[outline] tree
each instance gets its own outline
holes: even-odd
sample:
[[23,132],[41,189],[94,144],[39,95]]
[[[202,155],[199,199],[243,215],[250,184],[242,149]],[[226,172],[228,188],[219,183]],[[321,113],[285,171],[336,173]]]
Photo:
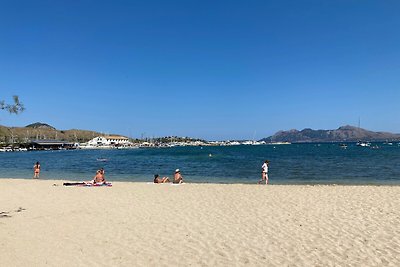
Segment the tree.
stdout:
[[13,98],[14,103],[12,104],[6,104],[4,100],[0,101],[0,110],[6,110],[10,113],[13,114],[11,113],[17,114],[23,112],[25,109],[23,103],[20,102],[18,96],[14,95]]

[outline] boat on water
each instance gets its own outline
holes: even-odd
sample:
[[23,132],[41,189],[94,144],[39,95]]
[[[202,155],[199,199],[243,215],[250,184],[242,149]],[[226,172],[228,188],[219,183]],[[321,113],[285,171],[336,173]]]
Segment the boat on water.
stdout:
[[371,145],[371,143],[370,142],[358,141],[356,144],[356,146],[365,147],[370,147]]
[[338,145],[340,146],[338,147],[345,149],[347,149],[348,145],[347,147],[347,144],[342,143]]
[[249,141],[245,141],[240,144],[245,145],[262,145],[266,143],[263,141],[259,142],[261,141],[255,141],[247,140]]
[[14,150],[10,147],[2,147],[1,149],[0,147],[0,152],[13,152]]
[[112,149],[116,147],[109,145],[108,145],[80,145],[79,144],[78,149]]

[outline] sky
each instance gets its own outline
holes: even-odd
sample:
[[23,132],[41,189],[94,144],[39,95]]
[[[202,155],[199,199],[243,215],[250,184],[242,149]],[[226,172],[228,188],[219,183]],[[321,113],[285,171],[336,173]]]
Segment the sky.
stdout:
[[19,115],[12,115],[0,110],[0,125],[23,126],[35,122],[47,123],[61,130],[82,129],[126,135],[130,137],[187,136],[210,140],[233,139],[261,139],[281,130],[310,128],[315,129],[335,129],[343,125],[358,125],[359,119],[364,129],[400,133],[400,108],[400,1],[356,1],[352,0],[278,1],[207,1],[151,1],[22,1],[0,0],[0,100],[12,102],[12,95],[19,95],[27,110]]

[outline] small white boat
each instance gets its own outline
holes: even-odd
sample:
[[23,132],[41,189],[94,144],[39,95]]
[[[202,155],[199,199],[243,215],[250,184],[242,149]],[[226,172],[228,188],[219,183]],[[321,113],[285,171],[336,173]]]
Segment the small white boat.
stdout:
[[269,143],[266,144],[270,145],[289,145],[292,143],[288,142],[273,142]]
[[370,147],[371,145],[371,143],[369,142],[358,141],[356,145],[358,146],[365,147]]

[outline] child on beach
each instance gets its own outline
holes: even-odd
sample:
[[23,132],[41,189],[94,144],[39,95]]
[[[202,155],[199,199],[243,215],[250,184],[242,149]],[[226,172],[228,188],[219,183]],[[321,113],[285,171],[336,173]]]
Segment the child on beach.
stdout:
[[34,174],[33,178],[36,179],[38,179],[40,175],[40,163],[38,162],[37,161],[33,167],[34,173]]
[[269,162],[267,159],[262,166],[262,175],[261,179],[258,183],[260,184],[264,182],[265,180],[265,184],[268,184],[268,172]]

